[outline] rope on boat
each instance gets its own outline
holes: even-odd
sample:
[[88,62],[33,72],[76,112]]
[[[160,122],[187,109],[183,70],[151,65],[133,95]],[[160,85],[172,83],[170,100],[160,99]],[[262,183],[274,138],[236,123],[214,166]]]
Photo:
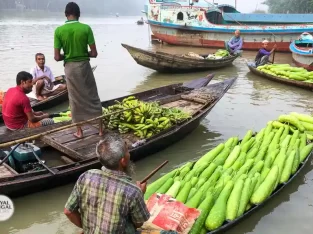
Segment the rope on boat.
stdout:
[[97,117],[84,121],[67,125],[54,129],[38,134],[28,137],[12,141],[0,144],[0,148],[8,147],[13,145],[22,143],[27,141],[34,140],[49,134],[63,130],[73,127],[74,127],[99,120],[109,116],[113,115],[126,111],[134,109],[139,107],[140,106],[136,106],[131,108],[121,110],[103,115]]

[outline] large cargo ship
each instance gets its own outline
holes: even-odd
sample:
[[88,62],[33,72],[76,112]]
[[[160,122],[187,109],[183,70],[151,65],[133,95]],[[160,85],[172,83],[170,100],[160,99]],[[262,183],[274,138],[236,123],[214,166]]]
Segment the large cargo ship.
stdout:
[[261,47],[261,42],[266,39],[270,42],[270,47],[277,43],[277,51],[290,52],[289,47],[290,43],[298,37],[301,33],[306,32],[313,33],[313,19],[312,14],[243,14],[230,5],[214,5],[202,0],[197,1],[185,0],[147,0],[145,7],[145,12],[147,17],[147,21],[151,28],[154,37],[169,44],[218,48],[223,48],[225,41],[227,41],[232,37],[235,30],[239,29],[244,40],[243,49],[248,50],[257,50]]

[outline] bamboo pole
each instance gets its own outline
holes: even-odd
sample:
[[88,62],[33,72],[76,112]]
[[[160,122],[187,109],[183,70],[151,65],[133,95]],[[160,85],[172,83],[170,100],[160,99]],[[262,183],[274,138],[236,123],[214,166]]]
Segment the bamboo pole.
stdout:
[[155,174],[166,165],[169,161],[167,159],[166,161],[161,164],[161,165],[156,168],[147,176],[139,183],[142,184],[146,182]]
[[138,106],[130,108],[114,112],[104,115],[99,116],[88,120],[77,123],[75,123],[64,126],[54,129],[38,134],[28,137],[0,144],[0,148],[7,147],[20,143],[22,143],[26,141],[34,140],[43,136],[59,131],[69,128],[88,123],[104,118],[112,115],[120,113],[126,111],[134,109],[140,107]]

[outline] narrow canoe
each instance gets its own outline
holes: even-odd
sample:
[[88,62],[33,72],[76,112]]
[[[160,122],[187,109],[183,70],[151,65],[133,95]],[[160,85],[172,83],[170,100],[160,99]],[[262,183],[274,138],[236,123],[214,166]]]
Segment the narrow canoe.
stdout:
[[[68,92],[69,91],[65,90],[55,95],[47,98],[47,99],[40,101],[36,99],[29,97],[31,104],[32,107],[34,111],[39,111],[51,108],[52,107],[56,106],[68,100]],[[55,80],[54,84],[66,83],[66,79],[65,75],[60,75],[62,76],[55,77]],[[3,123],[3,120],[1,112],[0,115],[0,123]],[[92,68],[93,72],[95,70],[97,66],[93,67]]]
[[252,66],[247,64],[248,67],[251,72],[261,77],[266,79],[284,84],[291,85],[289,86],[297,87],[308,90],[313,91],[313,83],[306,82],[294,80],[283,78],[276,76],[263,72]]
[[156,52],[145,50],[127,45],[123,43],[122,45],[130,54],[133,58],[138,64],[151,69],[155,70],[159,72],[170,73],[191,72],[202,71],[220,68],[228,66],[232,64],[235,59],[239,57],[239,55],[233,56],[229,56],[222,59],[211,60],[205,59],[201,59],[186,57],[184,57],[181,55],[170,54],[162,52]]
[[[75,132],[75,128],[64,130],[42,137],[40,140],[46,144],[42,148],[43,156],[43,160],[47,160],[45,164],[49,165],[49,159],[53,158],[45,155],[52,152],[54,156],[53,161],[64,161],[53,167],[57,172],[53,174],[45,170],[22,173],[15,172],[8,164],[3,166],[5,171],[4,176],[0,176],[0,194],[4,194],[13,197],[21,196],[27,194],[32,193],[64,184],[74,180],[82,173],[87,170],[93,168],[100,168],[100,164],[94,153],[96,144],[101,138],[98,134],[98,128],[95,126],[84,126],[86,134],[83,139],[79,140],[75,139],[72,134]],[[140,93],[133,95],[141,100],[152,101],[160,101],[162,106],[187,108],[192,111],[192,118],[159,133],[150,138],[146,139],[144,143],[140,145],[133,144],[140,140],[128,134],[122,135],[128,143],[132,161],[136,161],[153,153],[160,151],[183,138],[199,126],[200,122],[218,102],[233,84],[237,78],[232,78],[227,80],[206,86],[200,79],[201,87],[191,88],[200,80],[196,80],[185,85],[181,84],[171,85]],[[208,103],[200,103],[192,101],[184,96],[194,92],[208,94]],[[114,99],[103,103],[103,106],[114,105]],[[123,100],[126,96],[115,100]],[[212,78],[212,76],[208,80],[207,84]]]

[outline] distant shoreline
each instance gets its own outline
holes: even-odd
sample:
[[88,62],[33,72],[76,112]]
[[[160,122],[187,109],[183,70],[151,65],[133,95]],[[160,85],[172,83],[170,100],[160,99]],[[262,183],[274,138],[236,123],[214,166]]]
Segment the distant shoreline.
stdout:
[[[0,9],[0,12],[4,13],[10,13],[26,15],[31,14],[37,13],[35,14],[45,14],[46,16],[47,12],[50,16],[64,16],[64,14],[63,12],[44,10],[38,9],[40,10],[30,9],[26,9],[22,10],[16,9]],[[116,13],[107,13],[103,14],[99,13],[84,13],[82,10],[81,14],[84,16],[89,17],[93,16],[98,17],[105,17],[112,16],[116,17]],[[144,14],[140,12],[142,11],[138,11],[138,13],[131,13],[133,14],[125,13],[118,13],[119,15],[119,17],[127,16],[139,16]],[[4,15],[0,15],[0,19],[2,16],[6,16]]]

